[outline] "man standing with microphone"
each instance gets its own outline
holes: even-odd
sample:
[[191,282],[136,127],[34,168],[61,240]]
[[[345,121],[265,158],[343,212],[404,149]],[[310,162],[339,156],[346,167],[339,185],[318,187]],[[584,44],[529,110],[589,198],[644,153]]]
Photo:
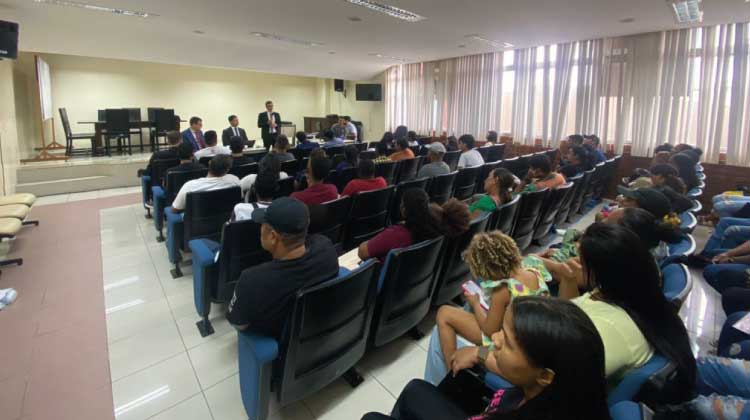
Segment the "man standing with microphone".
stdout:
[[269,100],[265,104],[267,111],[259,114],[258,119],[258,127],[261,128],[261,134],[264,146],[268,151],[273,146],[278,135],[281,121],[280,113],[273,112],[273,102]]

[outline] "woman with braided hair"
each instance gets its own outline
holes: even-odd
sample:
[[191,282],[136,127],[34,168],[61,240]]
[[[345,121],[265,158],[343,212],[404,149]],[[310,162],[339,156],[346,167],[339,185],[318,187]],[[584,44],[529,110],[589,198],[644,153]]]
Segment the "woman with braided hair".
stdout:
[[[490,336],[502,328],[504,313],[514,298],[520,296],[546,296],[550,294],[546,284],[551,278],[542,261],[536,256],[523,257],[514,240],[500,231],[475,234],[463,255],[473,277],[481,288],[481,296],[465,292],[464,295],[471,312],[449,305],[440,306],[437,316],[437,333],[442,354],[444,373],[449,370],[452,357],[457,347],[458,335],[476,345],[491,345]],[[443,377],[433,379],[440,381]],[[432,347],[435,338],[433,333]]]

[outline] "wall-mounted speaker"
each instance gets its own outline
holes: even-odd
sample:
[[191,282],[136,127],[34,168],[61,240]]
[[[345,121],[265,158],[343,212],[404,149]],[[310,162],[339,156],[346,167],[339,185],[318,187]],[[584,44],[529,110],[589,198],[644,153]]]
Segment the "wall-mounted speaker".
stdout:
[[334,90],[337,92],[343,92],[344,90],[344,80],[340,79],[334,79]]
[[17,23],[2,21],[0,21],[0,59],[6,58],[15,59],[17,58],[18,48],[18,41],[19,27]]

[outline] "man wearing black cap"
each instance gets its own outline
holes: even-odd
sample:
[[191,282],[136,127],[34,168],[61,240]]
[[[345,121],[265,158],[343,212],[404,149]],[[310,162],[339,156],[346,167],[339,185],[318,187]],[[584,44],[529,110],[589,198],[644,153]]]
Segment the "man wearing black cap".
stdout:
[[641,208],[649,212],[656,217],[659,222],[664,221],[664,218],[671,213],[671,204],[667,197],[662,193],[652,188],[629,189],[619,185],[618,190],[622,197],[618,197],[618,204],[622,207],[632,207]]
[[252,220],[261,225],[261,246],[273,256],[272,261],[246,269],[242,272],[229,305],[226,317],[239,331],[248,329],[255,333],[266,335],[279,339],[287,319],[291,311],[295,295],[301,288],[319,283],[337,276],[339,267],[336,252],[329,239],[321,235],[312,235],[307,237],[310,216],[306,205],[295,199],[284,197],[273,201],[269,207],[256,209],[252,214]]

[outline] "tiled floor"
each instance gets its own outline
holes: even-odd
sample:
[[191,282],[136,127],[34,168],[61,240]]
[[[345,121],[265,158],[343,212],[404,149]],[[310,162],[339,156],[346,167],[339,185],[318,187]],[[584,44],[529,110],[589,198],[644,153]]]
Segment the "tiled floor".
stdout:
[[127,187],[111,189],[74,193],[62,194],[39,197],[34,206],[40,206],[54,204],[58,204],[107,197],[116,196],[141,192],[141,186],[135,187]]

